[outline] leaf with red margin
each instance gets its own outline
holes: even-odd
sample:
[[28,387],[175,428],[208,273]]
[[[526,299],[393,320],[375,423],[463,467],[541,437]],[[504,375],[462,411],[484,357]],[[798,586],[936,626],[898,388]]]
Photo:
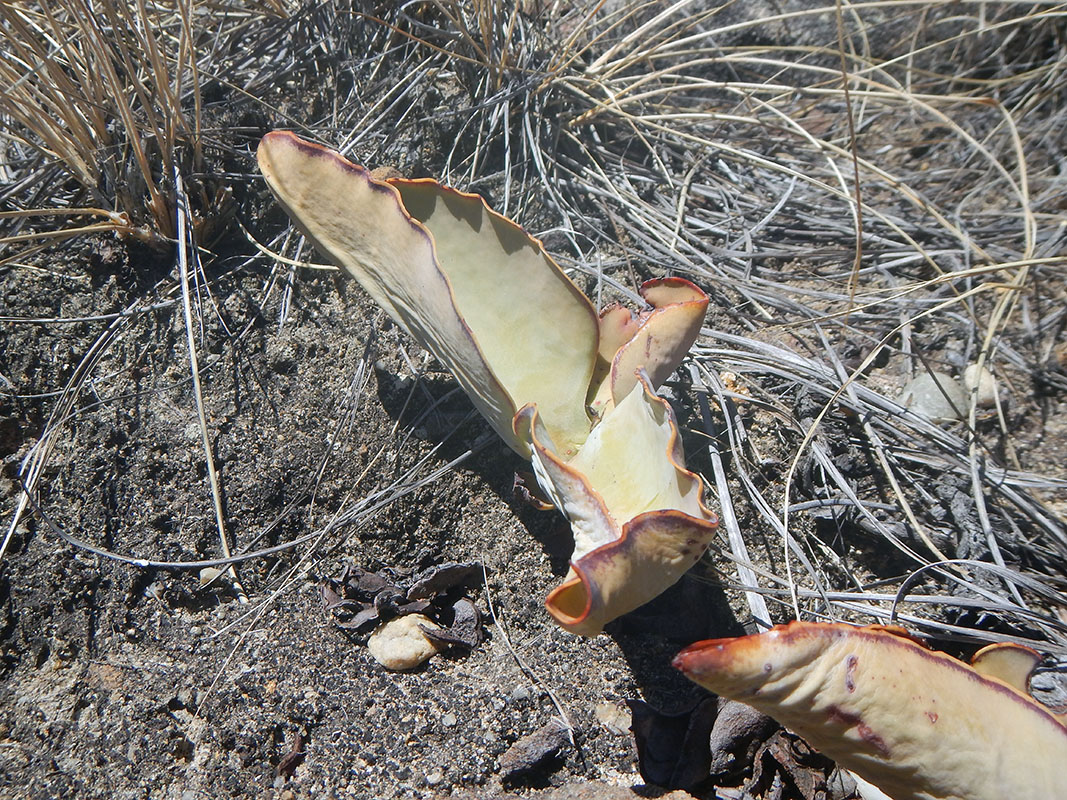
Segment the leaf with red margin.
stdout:
[[550,593],[545,606],[563,628],[585,636],[597,635],[606,623],[648,602],[674,583],[699,560],[714,535],[718,520],[702,503],[703,481],[685,468],[676,424],[668,404],[654,394],[643,372],[637,379],[640,390],[631,392],[595,428],[576,456],[569,463],[558,456],[534,406],[522,408],[515,420],[517,434],[532,441],[534,470],[540,484],[570,520],[576,538],[571,571],[563,584]]
[[673,664],[692,680],[718,694],[750,704],[803,736],[814,746],[897,800],[1004,800],[1008,798],[1063,798],[1062,764],[1067,763],[1067,728],[1053,713],[1024,692],[947,655],[930,650],[893,628],[795,622],[758,635],[700,642],[680,652]]
[[[672,584],[702,555],[717,524],[702,502],[703,483],[686,469],[670,408],[652,392],[681,361],[698,334],[709,298],[692,283],[675,277],[647,282],[640,291],[653,308],[636,316],[623,309],[611,309],[598,320],[591,304],[534,239],[513,222],[492,211],[480,197],[444,187],[432,180],[376,179],[370,172],[327,149],[281,131],[265,135],[256,154],[266,181],[285,209],[320,251],[355,277],[377,303],[451,371],[478,408],[511,447],[532,460],[540,484],[570,520],[577,539],[573,574],[549,599],[549,609],[564,627],[593,636],[606,622],[646,602]],[[592,418],[585,403],[596,394],[601,408]],[[634,392],[639,367],[644,391]]]
[[709,299],[705,293],[689,281],[678,277],[646,281],[639,291],[652,308],[635,316],[626,308],[616,305],[605,309],[600,315],[600,347],[590,391],[593,413],[603,416],[629,394],[636,384],[637,369],[644,369],[653,388],[658,388],[678,366],[696,340],[704,319]]
[[350,273],[382,308],[450,370],[484,416],[513,449],[528,457],[528,444],[515,438],[511,419],[519,406],[536,402],[562,450],[573,453],[585,439],[593,422],[584,407],[597,350],[598,322],[592,305],[535,240],[517,225],[489,209],[479,196],[459,192],[430,181],[378,180],[337,153],[282,131],[264,136],[256,154],[269,186],[294,221],[324,255]]

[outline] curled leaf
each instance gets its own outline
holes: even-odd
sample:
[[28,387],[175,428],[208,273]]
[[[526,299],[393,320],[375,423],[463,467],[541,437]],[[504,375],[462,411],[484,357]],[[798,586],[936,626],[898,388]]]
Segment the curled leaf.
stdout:
[[451,562],[431,566],[414,577],[413,581],[406,591],[407,600],[414,600],[433,597],[452,588],[476,584],[484,575],[482,563],[476,561],[463,563]]
[[597,317],[591,304],[534,239],[514,223],[489,209],[480,197],[443,187],[433,181],[375,180],[369,171],[344,159],[340,154],[285,132],[271,132],[262,139],[256,157],[269,186],[295,222],[322,253],[351,274],[384,310],[450,370],[480,411],[512,448],[527,456],[528,446],[515,438],[511,421],[518,407],[535,402],[562,447],[573,452],[587,436],[592,422],[584,407],[597,349]]
[[491,210],[480,197],[445,187],[432,180],[380,179],[336,153],[282,131],[265,135],[256,154],[268,184],[292,218],[322,253],[349,272],[396,321],[450,370],[482,414],[514,450],[532,461],[538,483],[571,522],[577,542],[572,572],[548,600],[549,611],[565,628],[592,636],[608,621],[648,601],[676,581],[704,553],[716,521],[701,501],[703,482],[685,469],[675,423],[666,404],[652,393],[680,363],[698,334],[709,299],[698,287],[678,277],[648,281],[640,290],[651,309],[636,314],[616,305],[598,317],[593,307],[536,240],[511,221]]
[[585,636],[595,635],[609,621],[644,604],[673,584],[700,559],[716,529],[717,519],[702,503],[703,484],[699,477],[684,468],[677,427],[668,404],[653,393],[646,374],[636,378],[638,385],[593,431],[575,457],[568,462],[560,458],[547,431],[542,427],[536,407],[522,408],[515,421],[517,434],[532,441],[534,470],[540,484],[571,522],[575,537],[571,574],[546,600],[547,609],[562,627]]
[[640,294],[652,308],[637,315],[621,305],[610,306],[601,313],[599,326],[600,340],[596,367],[591,388],[591,408],[601,416],[621,401],[636,386],[636,372],[643,368],[651,385],[657,388],[675,370],[697,338],[709,301],[706,294],[690,282],[678,277],[646,281],[640,288]]
[[[718,694],[750,704],[803,736],[813,745],[896,800],[1002,800],[1006,798],[1052,798],[1064,796],[1060,766],[1067,757],[1067,728],[1051,711],[1018,688],[1022,665],[1037,655],[1025,648],[999,646],[978,659],[979,669],[924,647],[896,628],[794,622],[758,635],[700,642],[680,652],[673,664],[692,680]],[[998,673],[1010,676],[1011,684],[993,675]]]
[[575,451],[588,434],[592,423],[584,405],[597,349],[597,322],[593,305],[547,254],[540,242],[512,221],[489,209],[482,197],[442,186],[435,181],[390,179],[389,184],[399,190],[405,210],[431,233],[438,265],[452,287],[454,305],[473,336],[486,363],[512,399],[510,415],[495,426],[509,429],[515,412],[522,405],[535,402],[542,411],[550,429],[569,453]]

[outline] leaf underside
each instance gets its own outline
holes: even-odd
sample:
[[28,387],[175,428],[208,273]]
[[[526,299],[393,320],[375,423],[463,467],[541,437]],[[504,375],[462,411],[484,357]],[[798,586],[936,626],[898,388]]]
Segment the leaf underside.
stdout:
[[[1067,762],[1067,729],[1047,708],[1012,686],[944,654],[931,651],[895,630],[839,624],[794,622],[759,635],[702,642],[683,650],[673,663],[692,680],[718,694],[750,704],[808,739],[812,745],[898,800],[1002,800],[1006,798],[1055,798],[1063,795],[1060,765]],[[1018,669],[1008,669],[1017,680]]]

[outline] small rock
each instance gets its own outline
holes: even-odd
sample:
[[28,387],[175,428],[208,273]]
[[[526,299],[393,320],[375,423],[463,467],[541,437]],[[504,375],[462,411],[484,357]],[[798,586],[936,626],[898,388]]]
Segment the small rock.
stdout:
[[1060,708],[1067,705],[1067,674],[1064,670],[1064,665],[1062,661],[1053,667],[1047,668],[1039,667],[1032,675],[1030,679],[1030,691],[1035,698],[1046,705],[1056,708]]
[[532,770],[547,759],[556,755],[570,742],[569,729],[561,719],[555,717],[536,731],[519,739],[500,757],[500,769],[503,779],[507,780]]
[[368,648],[372,656],[388,670],[409,670],[419,666],[435,654],[437,649],[433,642],[427,637],[420,626],[424,626],[431,629],[440,629],[437,625],[422,614],[412,614],[395,618],[379,628],[369,637]]
[[966,411],[968,400],[967,395],[960,383],[946,373],[928,373],[924,372],[907,384],[900,396],[900,402],[910,410],[935,421],[944,420],[958,420]]
[[751,707],[739,702],[719,697],[717,713],[709,739],[711,758],[709,772],[712,777],[726,779],[751,763],[759,745],[768,738],[778,725],[773,720]]
[[857,792],[857,783],[851,772],[839,768],[835,768],[827,780],[827,788],[830,793],[830,797],[834,800],[838,800],[842,798],[854,797]]
[[996,402],[996,382],[992,373],[983,366],[980,370],[977,364],[971,364],[965,370],[962,377],[964,386],[968,392],[976,391],[976,403],[978,407],[987,408],[994,406]]
[[211,567],[205,567],[200,570],[199,575],[199,587],[201,590],[216,582],[223,573],[222,569]]
[[448,712],[441,716],[441,723],[446,727],[454,727],[458,722],[457,718],[455,714],[451,712]]
[[444,779],[443,773],[439,770],[435,770],[424,777],[427,785],[431,786],[435,786],[441,783]]
[[623,708],[614,703],[605,701],[597,704],[594,711],[596,718],[604,727],[607,731],[614,735],[629,735],[632,722],[631,714],[628,708]]

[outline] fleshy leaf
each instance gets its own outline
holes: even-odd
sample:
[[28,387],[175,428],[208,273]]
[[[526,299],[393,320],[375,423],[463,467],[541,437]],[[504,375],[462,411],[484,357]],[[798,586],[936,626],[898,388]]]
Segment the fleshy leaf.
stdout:
[[1008,643],[998,643],[985,646],[975,654],[971,661],[971,666],[983,675],[999,679],[1021,692],[1029,693],[1029,677],[1041,660],[1040,654],[1030,648]]
[[573,454],[589,434],[591,420],[584,406],[597,349],[597,316],[590,302],[547,254],[540,242],[511,221],[488,208],[481,196],[459,192],[430,180],[388,180],[400,193],[406,210],[429,230],[434,240],[436,256],[453,289],[456,304],[495,374],[519,406],[535,402],[563,453]]
[[536,402],[564,452],[575,452],[592,425],[584,406],[597,349],[597,318],[591,304],[545,253],[541,244],[512,222],[488,209],[482,198],[447,189],[432,181],[378,180],[337,153],[282,131],[264,136],[256,154],[267,183],[292,218],[322,253],[352,274],[377,303],[451,371],[478,408],[513,449],[528,456],[528,445],[515,437],[511,420],[518,406]]
[[1067,757],[1067,727],[1032,697],[947,655],[933,651],[889,628],[794,622],[759,635],[700,642],[680,652],[673,665],[697,683],[721,695],[750,704],[808,739],[810,743],[896,800],[1002,800],[1006,798],[1055,798],[1063,795],[1061,767]]
[[[685,469],[676,426],[667,404],[652,393],[683,359],[698,334],[709,298],[696,286],[676,277],[647,282],[640,290],[652,309],[637,315],[615,306],[598,319],[591,304],[534,239],[514,223],[489,209],[480,197],[440,186],[435,180],[378,179],[333,151],[278,131],[263,137],[257,155],[266,181],[289,214],[322,253],[348,271],[401,326],[451,371],[480,411],[514,450],[531,459],[538,482],[573,525],[576,541],[573,571],[549,599],[549,609],[564,626],[589,636],[599,632],[604,623],[646,602],[676,581],[702,554],[715,530],[715,517],[701,504],[703,482]],[[592,417],[586,405],[594,399],[598,407]]]
[[[684,458],[675,420],[669,405],[655,394],[649,376],[642,371],[639,378],[635,373],[634,383],[644,390],[630,393],[593,430],[568,467],[584,476],[588,483],[600,496],[611,515],[619,525],[643,512],[659,509],[675,509],[695,517],[711,517],[702,504],[703,483],[695,474],[683,468]],[[581,557],[587,550],[577,543],[575,558]]]
[[514,421],[520,438],[529,438],[533,445],[533,462],[538,481],[570,521],[576,538],[570,576],[547,597],[548,610],[562,627],[585,636],[597,635],[606,623],[644,604],[672,585],[699,560],[714,534],[718,520],[702,503],[703,482],[684,468],[676,424],[668,404],[653,393],[646,375],[636,378],[641,390],[631,392],[595,429],[570,463],[559,458],[534,406],[522,409]]
[[698,336],[709,300],[705,293],[689,281],[679,278],[649,280],[641,286],[640,294],[653,308],[636,316],[626,308],[616,305],[603,310],[600,319],[600,343],[596,369],[590,391],[592,409],[602,416],[631,392],[636,384],[636,370],[644,369],[653,389],[658,388],[681,362]]

